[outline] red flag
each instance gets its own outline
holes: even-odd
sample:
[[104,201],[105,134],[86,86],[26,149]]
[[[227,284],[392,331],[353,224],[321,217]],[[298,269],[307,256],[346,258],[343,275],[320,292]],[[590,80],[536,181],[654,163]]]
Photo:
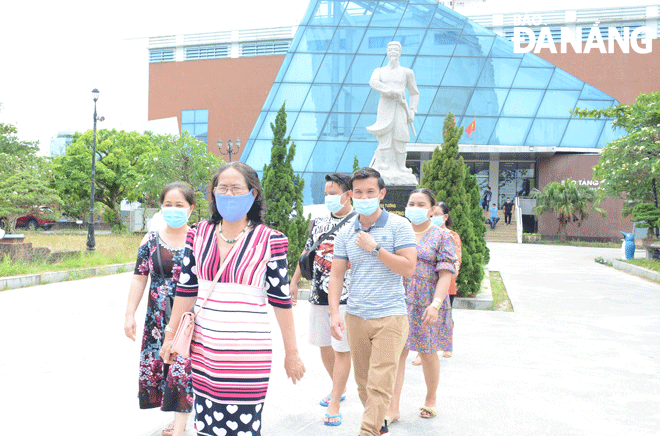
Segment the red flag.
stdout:
[[476,114],[474,118],[474,119],[465,130],[466,133],[468,133],[468,137],[470,138],[472,133],[476,130]]

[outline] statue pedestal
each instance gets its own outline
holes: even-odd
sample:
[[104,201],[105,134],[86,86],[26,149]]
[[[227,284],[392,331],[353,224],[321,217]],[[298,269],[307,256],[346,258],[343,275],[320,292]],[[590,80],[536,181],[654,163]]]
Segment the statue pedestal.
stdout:
[[415,175],[411,173],[397,172],[391,172],[389,173],[385,172],[381,172],[381,176],[385,182],[386,186],[398,186],[402,187],[404,186],[413,187],[413,189],[418,185],[418,181]]
[[407,203],[411,192],[416,189],[416,185],[392,185],[386,184],[386,194],[384,198],[381,202],[381,204],[389,213],[393,213],[402,216],[404,216]]

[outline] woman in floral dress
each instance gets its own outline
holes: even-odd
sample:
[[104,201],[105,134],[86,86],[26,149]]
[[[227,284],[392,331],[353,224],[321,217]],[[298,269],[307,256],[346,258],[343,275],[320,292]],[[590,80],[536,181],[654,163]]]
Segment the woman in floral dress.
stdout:
[[149,232],[143,240],[139,249],[133,278],[131,282],[125,319],[125,335],[135,341],[136,328],[135,313],[144,292],[148,278],[151,278],[146,316],[143,333],[140,363],[138,396],[140,409],[160,407],[163,412],[174,412],[174,421],[162,430],[163,436],[182,436],[193,403],[190,359],[179,357],[170,364],[165,364],[158,354],[164,337],[164,329],[169,321],[174,297],[175,286],[181,269],[186,236],[189,229],[187,222],[194,206],[195,194],[191,187],[184,183],[175,182],[166,186],[161,193],[160,200],[162,215],[165,225],[156,232]]
[[411,221],[417,240],[417,264],[415,272],[410,279],[404,279],[409,320],[409,336],[401,355],[393,396],[386,419],[389,423],[397,421],[401,416],[399,406],[405,373],[405,363],[409,350],[421,352],[422,366],[427,389],[425,400],[420,409],[422,418],[431,418],[436,416],[436,393],[439,382],[440,370],[440,362],[437,352],[443,349],[448,339],[445,325],[452,322],[450,316],[447,296],[452,276],[455,272],[456,246],[452,237],[448,231],[432,224],[429,218],[436,203],[434,192],[427,189],[416,189],[411,194],[404,214]]
[[[272,361],[272,345],[268,309],[271,304],[281,331],[285,353],[284,366],[287,375],[295,384],[305,372],[297,347],[289,289],[287,257],[288,241],[285,235],[263,224],[264,198],[257,174],[252,168],[240,161],[220,166],[209,187],[210,218],[189,231],[171,317],[160,353],[166,362],[178,357],[171,349],[175,330],[183,314],[195,307],[196,317],[190,353],[191,357],[196,431],[198,435],[260,436],[262,425],[261,416],[267,391]],[[218,284],[212,286],[215,277]]]

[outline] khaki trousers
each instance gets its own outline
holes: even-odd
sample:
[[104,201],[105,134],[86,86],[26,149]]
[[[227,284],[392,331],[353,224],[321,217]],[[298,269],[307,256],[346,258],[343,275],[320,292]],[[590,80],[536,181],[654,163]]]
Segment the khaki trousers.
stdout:
[[345,319],[348,338],[354,370],[354,374],[360,399],[364,407],[360,436],[379,436],[381,428],[392,398],[399,360],[402,351],[408,337],[408,319],[407,315],[385,317],[365,320],[361,318],[347,313]]

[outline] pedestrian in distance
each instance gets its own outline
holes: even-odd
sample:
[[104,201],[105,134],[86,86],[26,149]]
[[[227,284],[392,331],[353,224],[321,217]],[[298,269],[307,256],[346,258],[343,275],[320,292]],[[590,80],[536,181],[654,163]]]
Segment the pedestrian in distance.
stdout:
[[505,225],[509,225],[510,227],[511,223],[512,213],[515,208],[515,206],[513,202],[510,198],[511,197],[507,197],[506,201],[503,206],[504,215],[505,221]]
[[488,204],[489,204],[492,197],[492,193],[491,188],[492,187],[488,186],[487,187],[484,191],[482,198],[481,205],[484,211],[488,211]]
[[[414,272],[416,261],[416,240],[411,224],[404,218],[388,212],[378,206],[386,193],[384,182],[379,172],[366,166],[354,172],[351,178],[351,188],[353,192],[353,205],[358,214],[336,235],[334,254],[329,283],[329,299],[332,335],[339,341],[347,333],[359,396],[364,408],[359,436],[388,435],[389,431],[385,418],[393,392],[399,358],[408,336],[408,318],[402,277],[410,277]],[[350,262],[351,280],[344,323],[339,308],[344,278]]]
[[220,434],[261,436],[262,414],[272,361],[272,344],[266,304],[272,305],[283,339],[285,372],[294,384],[303,377],[305,369],[298,352],[289,290],[287,256],[288,241],[286,235],[263,225],[264,197],[256,171],[242,162],[232,162],[219,167],[209,186],[208,197],[211,217],[188,232],[172,313],[160,354],[167,363],[178,357],[172,350],[172,339],[183,313],[195,308],[197,312],[191,346],[192,378],[194,394],[195,426],[198,435],[213,436]]
[[448,294],[452,276],[456,274],[456,242],[449,231],[433,224],[430,219],[437,201],[432,190],[424,188],[414,190],[410,195],[405,212],[406,217],[411,220],[416,239],[417,262],[413,276],[404,280],[409,321],[409,334],[404,348],[401,353],[394,393],[388,412],[389,422],[395,422],[401,418],[400,402],[405,376],[405,363],[410,350],[420,352],[421,361],[426,385],[426,395],[420,410],[420,418],[434,418],[437,414],[437,391],[440,375],[440,363],[437,351],[446,349],[446,343],[449,339],[446,325],[452,323]]
[[[328,285],[333,258],[335,234],[355,215],[351,202],[352,192],[350,188],[351,175],[342,173],[334,173],[325,176],[326,183],[324,188],[325,202],[329,215],[314,219],[311,224],[310,233],[303,251],[303,255],[312,249],[317,242],[321,240],[315,251],[309,300],[310,304],[309,319],[309,343],[320,348],[322,362],[332,380],[332,392],[320,400],[320,404],[328,409],[324,417],[324,424],[331,426],[337,426],[341,424],[340,402],[345,398],[346,385],[351,366],[350,348],[345,334],[340,342],[331,336],[330,313],[328,303]],[[340,316],[344,318],[351,276],[349,271],[344,277],[339,307]],[[291,294],[295,306],[298,293],[298,282],[302,276],[299,264],[292,277]]]
[[493,204],[489,210],[490,214],[490,222],[491,230],[495,230],[496,226],[497,223],[499,219],[497,215],[498,215],[498,209],[495,203],[491,203]]
[[151,231],[146,234],[139,247],[135,270],[131,281],[125,317],[124,331],[127,337],[135,341],[136,330],[135,313],[143,296],[147,281],[150,280],[146,317],[143,330],[140,360],[138,397],[140,409],[146,409],[160,407],[163,412],[174,412],[174,420],[162,430],[163,436],[182,436],[192,407],[193,398],[190,360],[179,356],[166,364],[158,354],[164,337],[164,330],[169,320],[174,298],[175,287],[181,268],[186,237],[189,228],[187,223],[195,204],[195,193],[189,185],[181,182],[167,184],[158,198],[161,208],[162,221],[155,231]]

